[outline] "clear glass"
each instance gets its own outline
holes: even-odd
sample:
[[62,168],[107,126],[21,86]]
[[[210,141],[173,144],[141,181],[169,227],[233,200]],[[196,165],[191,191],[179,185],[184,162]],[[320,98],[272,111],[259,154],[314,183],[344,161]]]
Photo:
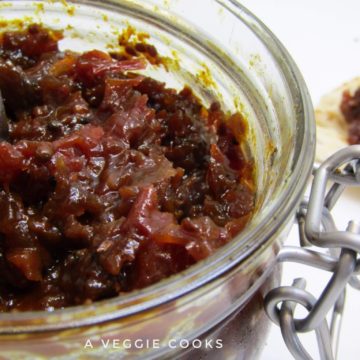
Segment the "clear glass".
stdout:
[[[186,271],[145,289],[116,298],[87,305],[49,312],[37,312],[0,314],[0,355],[12,358],[25,353],[34,358],[56,356],[68,359],[86,355],[86,359],[114,356],[143,356],[156,357],[191,356],[189,350],[169,348],[169,339],[190,339],[226,335],[228,344],[211,355],[250,358],[261,348],[266,320],[261,305],[262,294],[279,278],[274,269],[276,254],[286,236],[312,167],[314,154],[315,130],[311,102],[304,82],[296,66],[285,49],[266,27],[235,0],[146,0],[124,0],[90,1],[82,0],[73,2],[35,1],[0,2],[2,20],[22,19],[26,22],[41,22],[52,28],[66,29],[61,47],[76,50],[116,48],[118,34],[129,25],[150,35],[149,42],[155,45],[161,55],[166,56],[179,66],[167,73],[163,68],[149,67],[147,73],[179,89],[184,83],[189,84],[200,98],[207,104],[215,97],[220,99],[223,107],[228,110],[241,112],[249,122],[248,153],[255,158],[257,169],[257,209],[254,218],[242,233],[213,256],[197,264]],[[159,339],[159,348],[129,348],[120,343],[121,349],[105,347],[100,340],[139,339]],[[91,339],[93,347],[84,348],[87,339]]]

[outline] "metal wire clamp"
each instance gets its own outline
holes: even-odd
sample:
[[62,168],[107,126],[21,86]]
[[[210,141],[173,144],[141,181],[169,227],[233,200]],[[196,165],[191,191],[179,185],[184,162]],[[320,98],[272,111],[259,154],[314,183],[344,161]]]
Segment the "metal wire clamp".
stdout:
[[[357,276],[360,272],[360,223],[353,220],[349,221],[347,228],[344,232],[337,229],[331,213],[332,209],[347,186],[360,186],[360,145],[354,145],[340,150],[329,158],[315,170],[309,201],[303,201],[297,213],[297,220],[299,228],[300,247],[284,246],[278,256],[278,262],[295,262],[331,272],[332,276],[318,299],[305,290],[306,282],[303,278],[295,279],[291,286],[281,286],[270,291],[265,298],[265,310],[272,321],[279,325],[285,342],[294,359],[309,360],[313,359],[301,343],[298,333],[315,331],[319,349],[320,359],[325,360],[332,360],[336,358],[347,284],[360,290],[360,281]],[[300,304],[308,310],[306,318],[298,319],[294,317],[295,307]],[[326,318],[331,311],[330,327]]]

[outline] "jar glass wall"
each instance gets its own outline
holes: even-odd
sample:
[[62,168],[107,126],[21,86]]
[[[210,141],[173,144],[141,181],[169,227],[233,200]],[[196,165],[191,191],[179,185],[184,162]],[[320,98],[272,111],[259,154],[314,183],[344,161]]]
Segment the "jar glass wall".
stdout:
[[[223,347],[232,355],[249,345],[249,353],[259,348],[256,338],[243,338],[240,348],[235,341],[246,326],[250,335],[249,326],[266,322],[261,307],[251,306],[278,277],[274,272],[275,257],[286,235],[312,167],[314,152],[315,133],[310,99],[300,73],[284,48],[264,25],[234,0],[179,1],[141,0],[83,1],[65,2],[18,1],[2,2],[2,20],[22,19],[26,22],[40,22],[54,29],[65,29],[61,48],[79,51],[96,48],[105,50],[116,49],[119,32],[130,26],[150,35],[149,43],[153,44],[161,55],[168,59],[171,72],[162,67],[149,66],[147,74],[179,89],[185,84],[189,85],[206,105],[217,97],[225,110],[241,112],[248,121],[248,153],[254,157],[257,169],[257,204],[254,218],[244,231],[214,255],[183,272],[150,287],[116,298],[87,305],[49,312],[37,312],[6,314],[0,314],[0,354],[10,358],[25,353],[33,356],[62,356],[66,359],[84,354],[100,359],[106,354],[115,353],[159,356],[188,355],[188,349],[170,348],[169,339],[194,339],[221,333],[241,309],[247,306],[246,318],[249,323],[237,320],[232,322],[233,346]],[[159,339],[159,347],[128,348],[122,343],[118,344],[121,349],[103,346],[107,339]],[[93,346],[84,348],[89,338]]]

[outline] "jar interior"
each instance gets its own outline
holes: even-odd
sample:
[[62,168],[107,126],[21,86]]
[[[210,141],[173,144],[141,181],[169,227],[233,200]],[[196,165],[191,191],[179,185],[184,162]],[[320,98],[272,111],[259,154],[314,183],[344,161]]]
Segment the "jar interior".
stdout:
[[[294,118],[292,99],[283,95],[288,93],[287,85],[281,76],[274,60],[268,54],[265,47],[249,32],[244,23],[223,21],[220,15],[216,32],[203,32],[201,21],[203,17],[196,17],[197,11],[186,12],[186,16],[190,15],[194,22],[169,14],[149,2],[139,8],[135,2],[116,2],[116,9],[114,12],[110,2],[104,2],[100,9],[97,2],[88,1],[74,4],[16,1],[7,8],[3,3],[2,20],[24,19],[27,23],[40,22],[50,28],[64,30],[64,39],[60,41],[60,50],[85,51],[95,49],[106,51],[115,51],[119,49],[118,36],[130,27],[136,29],[136,33],[147,33],[150,37],[148,42],[155,46],[161,56],[166,58],[168,68],[149,65],[143,73],[164,82],[170,87],[180,90],[185,84],[189,86],[205,105],[209,106],[212,101],[219,101],[226,112],[240,112],[246,120],[249,126],[246,142],[248,148],[243,150],[247,156],[254,158],[256,166],[257,198],[257,212],[263,211],[271,198],[275,196],[279,186],[290,173],[295,150],[294,141],[295,123],[287,120]],[[255,224],[258,217],[254,216]]]

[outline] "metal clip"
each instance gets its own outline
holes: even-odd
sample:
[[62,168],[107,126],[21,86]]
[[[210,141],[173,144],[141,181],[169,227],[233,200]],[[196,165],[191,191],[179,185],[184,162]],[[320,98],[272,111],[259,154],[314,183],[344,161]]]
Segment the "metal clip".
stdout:
[[[312,359],[300,341],[297,333],[315,331],[318,342],[320,356],[321,360],[331,360],[336,358],[341,322],[345,299],[346,287],[348,283],[355,288],[360,290],[360,281],[357,277],[360,272],[360,261],[357,257],[360,252],[360,224],[351,219],[345,231],[339,231],[336,226],[331,214],[332,209],[347,186],[360,186],[360,145],[354,145],[339,151],[333,155],[314,171],[314,177],[309,200],[302,202],[297,214],[297,218],[299,227],[300,247],[283,247],[278,256],[278,262],[296,262],[334,273],[318,299],[305,290],[306,283],[304,279],[295,279],[292,286],[282,286],[272,290],[265,296],[265,308],[268,315],[281,329],[285,343],[295,359]],[[298,303],[308,310],[307,316],[302,319],[294,319],[294,310]],[[327,322],[326,317],[332,308],[332,315],[330,327]],[[320,248],[326,249],[327,253],[321,252]],[[330,180],[332,185],[327,191]]]

